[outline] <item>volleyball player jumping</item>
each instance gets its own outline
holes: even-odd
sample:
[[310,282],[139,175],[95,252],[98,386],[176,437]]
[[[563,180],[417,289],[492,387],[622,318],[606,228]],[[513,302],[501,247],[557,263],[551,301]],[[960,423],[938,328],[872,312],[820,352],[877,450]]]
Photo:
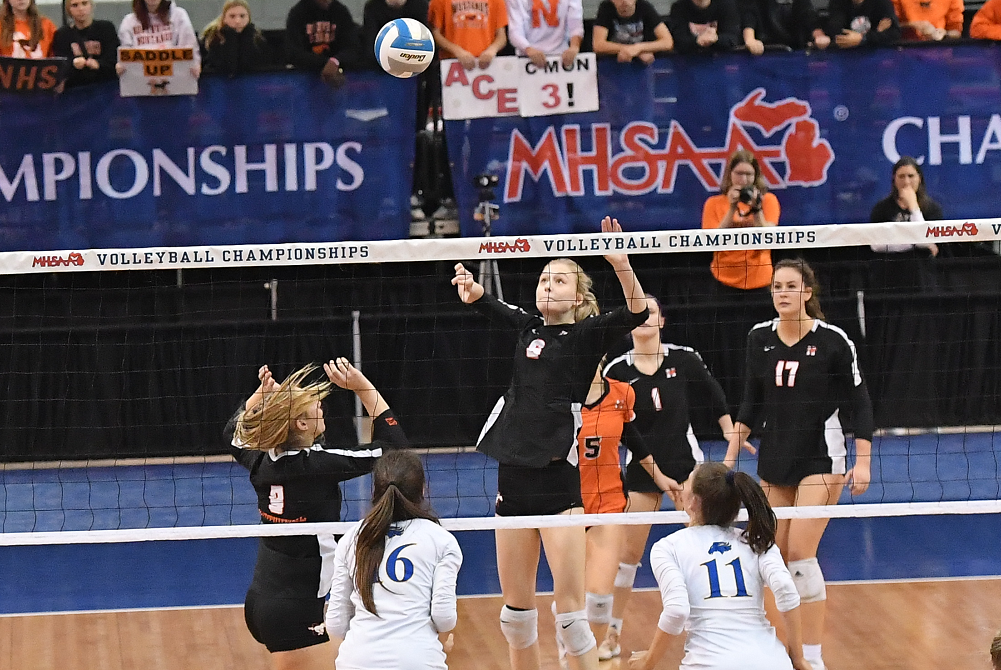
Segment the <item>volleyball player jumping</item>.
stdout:
[[[582,504],[576,442],[581,410],[595,369],[610,345],[648,317],[644,294],[625,254],[605,255],[617,274],[628,305],[601,315],[590,288],[591,280],[571,259],[551,260],[541,273],[535,294],[539,317],[489,296],[460,263],[452,280],[463,303],[471,304],[492,319],[519,332],[511,386],[491,412],[478,440],[478,449],[499,461],[496,513],[500,516],[581,513]],[[502,632],[508,642],[512,670],[535,670],[540,666],[535,589],[541,539],[553,575],[557,632],[573,666],[595,670],[598,662],[595,639],[588,625],[585,608],[584,565],[586,540],[583,526],[538,529],[498,529],[496,535],[498,572],[504,601],[500,619]],[[622,232],[618,222],[606,216],[601,225],[603,232]]]
[[[682,496],[692,524],[660,540],[651,549],[651,564],[661,592],[663,610],[648,651],[634,652],[628,665],[629,670],[651,670],[669,647],[671,636],[688,632],[681,669],[726,670],[810,670],[801,648],[800,596],[775,544],[776,519],[761,488],[748,474],[734,471],[719,463],[707,463],[699,466]],[[781,643],[765,617],[763,595],[765,585],[773,592],[779,610],[783,613],[788,635],[788,651]],[[732,527],[742,503],[746,507],[749,519],[745,530]]]
[[[368,473],[383,451],[406,446],[408,442],[385,400],[364,375],[342,357],[323,365],[328,381],[306,382],[317,367],[307,365],[277,385],[267,365],[259,369],[260,385],[234,419],[232,454],[248,471],[257,496],[262,523],[293,523],[339,521],[341,498],[338,483]],[[276,670],[329,670],[334,658],[324,624],[323,603],[330,588],[335,544],[333,534],[292,536],[261,537],[254,574],[245,602],[245,618],[252,636],[268,648]],[[325,429],[321,400],[329,394],[331,383],[354,392],[373,418],[373,443],[355,449],[327,449],[318,441]]]
[[[786,259],[775,265],[771,288],[777,319],[755,325],[748,334],[745,391],[725,462],[734,467],[741,447],[755,451],[746,441],[759,418],[761,439],[758,457],[758,474],[771,506],[836,505],[847,480],[854,495],[865,493],[870,481],[870,459],[873,424],[872,405],[861,374],[854,344],[841,329],[824,322],[817,295],[819,287],[811,267],[803,261]],[[789,519],[780,521],[775,539],[789,566],[802,602],[804,654],[815,670],[824,670],[821,650],[827,590],[816,552],[829,519]],[[856,466],[847,472],[846,440],[841,420],[841,408],[848,406],[853,410],[856,451]]]
[[[686,483],[697,463],[703,462],[704,457],[691,426],[690,415],[695,403],[708,403],[712,416],[716,417],[724,436],[729,440],[733,427],[722,386],[713,378],[696,350],[662,342],[662,331],[665,321],[658,299],[646,295],[650,315],[645,322],[632,331],[633,348],[610,362],[605,371],[607,377],[629,383],[636,399],[636,419],[633,425],[653,455],[653,460],[669,482]],[[624,539],[614,582],[614,597],[607,635],[599,648],[599,659],[604,660],[619,656],[623,617],[650,531],[650,525],[629,525],[624,528]],[[648,468],[633,456],[626,465],[626,484],[629,512],[647,512],[660,510],[663,492],[668,494],[677,509],[682,509],[680,497],[676,492],[656,483],[650,476]]]
[[446,670],[445,655],[452,646],[451,633],[457,621],[456,580],[463,556],[455,537],[439,525],[434,513],[424,504],[425,475],[420,459],[410,451],[393,451],[378,459],[373,470],[373,506],[368,515],[343,537],[335,552],[333,581],[326,617],[327,632],[336,641],[342,639],[336,659],[336,670]]

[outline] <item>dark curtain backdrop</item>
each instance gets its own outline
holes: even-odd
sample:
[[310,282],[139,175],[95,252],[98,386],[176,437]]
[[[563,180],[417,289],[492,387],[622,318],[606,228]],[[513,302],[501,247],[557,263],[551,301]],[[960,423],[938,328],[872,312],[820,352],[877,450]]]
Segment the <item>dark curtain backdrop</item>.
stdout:
[[[359,310],[364,371],[384,393],[413,442],[423,446],[470,445],[509,380],[514,336],[494,329],[473,310],[460,305],[450,284],[451,262],[405,264],[219,271],[60,274],[3,278],[0,299],[0,459],[10,461],[212,454],[225,452],[221,429],[242,399],[255,388],[257,366],[266,363],[281,377],[303,364],[351,354],[351,310]],[[872,258],[863,249],[804,252],[819,270],[827,319],[845,329],[857,344],[880,427],[1001,424],[1001,262],[989,255],[943,259],[934,267],[940,281],[934,291],[896,290],[887,294],[868,289]],[[739,403],[746,331],[758,319],[771,317],[768,297],[714,300],[706,255],[637,256],[633,260],[645,288],[664,302],[665,340],[696,347],[724,386],[732,407]],[[541,260],[501,262],[506,299],[530,308]],[[327,401],[328,442],[352,442],[353,393],[337,390]],[[602,259],[585,259],[582,265],[595,276],[597,294],[606,308],[622,303],[620,287]],[[713,436],[714,420],[699,414],[695,426],[703,436]],[[270,319],[270,281],[277,279],[278,319]],[[861,330],[859,290],[863,292],[865,337]]]

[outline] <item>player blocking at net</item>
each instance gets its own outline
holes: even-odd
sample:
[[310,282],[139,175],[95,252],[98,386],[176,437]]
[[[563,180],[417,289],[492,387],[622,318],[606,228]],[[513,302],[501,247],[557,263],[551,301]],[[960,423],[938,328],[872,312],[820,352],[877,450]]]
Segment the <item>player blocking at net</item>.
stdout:
[[[776,518],[760,486],[748,474],[734,471],[719,463],[706,463],[698,467],[682,494],[683,504],[691,520],[689,526],[658,541],[651,550],[650,562],[661,593],[663,609],[649,650],[632,653],[628,670],[651,670],[663,656],[673,636],[688,632],[681,667],[721,670],[811,670],[801,646],[800,595],[776,545]],[[766,585],[772,592],[787,629],[787,647],[783,647],[765,616],[763,594]],[[749,511],[746,529],[733,528],[741,503]]]
[[[577,439],[581,407],[586,398],[594,372],[610,345],[648,317],[645,296],[626,254],[604,256],[617,274],[627,305],[601,315],[591,288],[591,279],[570,259],[551,260],[543,269],[536,288],[536,305],[541,317],[487,295],[462,264],[456,264],[453,282],[463,303],[471,304],[492,320],[518,332],[512,384],[492,410],[478,440],[477,449],[498,461],[497,516],[574,514],[583,512],[578,468]],[[536,600],[536,575],[542,543],[554,580],[557,634],[574,668],[596,670],[598,662],[595,638],[589,626],[585,606],[584,566],[586,543],[584,527],[512,528],[496,530],[497,563],[504,604],[500,615],[501,630],[508,642],[512,670],[537,670],[540,665]],[[622,232],[618,222],[605,216],[601,224],[602,233]]]
[[[278,385],[267,365],[259,369],[260,385],[231,422],[233,455],[249,471],[263,523],[335,522],[340,520],[341,496],[338,483],[370,472],[382,452],[407,446],[407,439],[384,398],[365,376],[342,357],[322,365],[328,380],[307,381],[318,368],[313,365],[304,366]],[[324,601],[330,589],[336,544],[333,534],[261,537],[253,578],[245,599],[245,619],[252,636],[269,649],[275,670],[331,670],[335,654],[324,626]],[[331,391],[331,384],[355,392],[370,416],[374,417],[372,443],[355,449],[326,449],[320,439],[325,429],[322,401]]]
[[326,630],[336,643],[340,640],[336,663],[336,670],[446,670],[446,655],[453,643],[451,632],[457,621],[456,580],[462,560],[461,551],[455,537],[439,525],[437,517],[425,502],[425,473],[420,459],[410,451],[392,451],[378,460],[373,470],[373,506],[369,513],[342,538],[335,553],[334,573],[326,619]]
[[[754,325],[747,337],[745,391],[724,462],[733,468],[741,448],[754,452],[747,440],[758,419],[761,426],[757,473],[770,503],[773,507],[836,505],[847,480],[853,495],[861,495],[869,487],[871,443],[874,426],[872,404],[860,371],[855,346],[843,330],[825,322],[818,298],[819,286],[812,268],[802,260],[785,259],[774,266],[771,293],[778,318]],[[781,520],[775,539],[790,569],[802,602],[804,654],[814,670],[824,670],[821,647],[825,617],[826,585],[816,554],[829,520],[825,518]],[[847,471],[847,447],[842,418],[842,408],[850,408],[854,423],[856,459],[853,469]]]

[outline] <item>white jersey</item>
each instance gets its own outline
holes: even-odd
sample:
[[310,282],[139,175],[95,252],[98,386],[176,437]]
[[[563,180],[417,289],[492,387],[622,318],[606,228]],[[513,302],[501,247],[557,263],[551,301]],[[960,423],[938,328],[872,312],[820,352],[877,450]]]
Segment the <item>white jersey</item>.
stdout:
[[507,0],[508,22],[508,39],[515,48],[518,55],[523,56],[528,47],[534,47],[549,55],[560,55],[569,45],[570,38],[574,36],[583,37],[584,32],[582,0]]
[[453,629],[457,620],[456,597],[456,580],[463,556],[455,538],[438,524],[424,519],[415,519],[393,525],[387,535],[384,554],[373,589],[373,595],[378,616],[367,611],[354,585],[356,541],[361,522],[353,527],[338,544],[334,559],[334,574],[326,620],[327,631],[331,637],[343,638],[336,661],[336,670],[446,670],[445,655],[437,634]]
[[195,64],[200,63],[200,50],[197,37],[188,14],[184,9],[173,3],[169,10],[168,23],[161,22],[158,15],[150,14],[150,27],[144,30],[139,20],[133,12],[125,16],[118,30],[118,35],[122,47],[146,49],[166,49],[175,47],[192,48]]
[[712,670],[770,670],[791,669],[792,665],[785,649],[765,616],[762,591],[766,585],[773,591],[779,611],[785,612],[799,605],[799,596],[792,578],[776,545],[761,555],[755,554],[742,537],[740,529],[711,526],[694,526],[676,532],[656,543],[651,550],[650,561],[661,592],[663,611],[658,626],[664,632],[675,635],[688,631],[682,668]]

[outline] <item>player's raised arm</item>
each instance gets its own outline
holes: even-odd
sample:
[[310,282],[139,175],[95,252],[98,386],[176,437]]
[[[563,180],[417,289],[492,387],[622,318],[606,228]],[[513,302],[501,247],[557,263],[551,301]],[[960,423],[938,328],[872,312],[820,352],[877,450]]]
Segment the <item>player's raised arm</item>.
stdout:
[[[627,254],[609,254],[604,257],[614,269],[621,285],[630,311],[637,314],[647,309],[646,297],[635,273],[632,268]],[[601,221],[601,229],[603,233],[622,233],[622,228],[617,220],[607,216]]]

